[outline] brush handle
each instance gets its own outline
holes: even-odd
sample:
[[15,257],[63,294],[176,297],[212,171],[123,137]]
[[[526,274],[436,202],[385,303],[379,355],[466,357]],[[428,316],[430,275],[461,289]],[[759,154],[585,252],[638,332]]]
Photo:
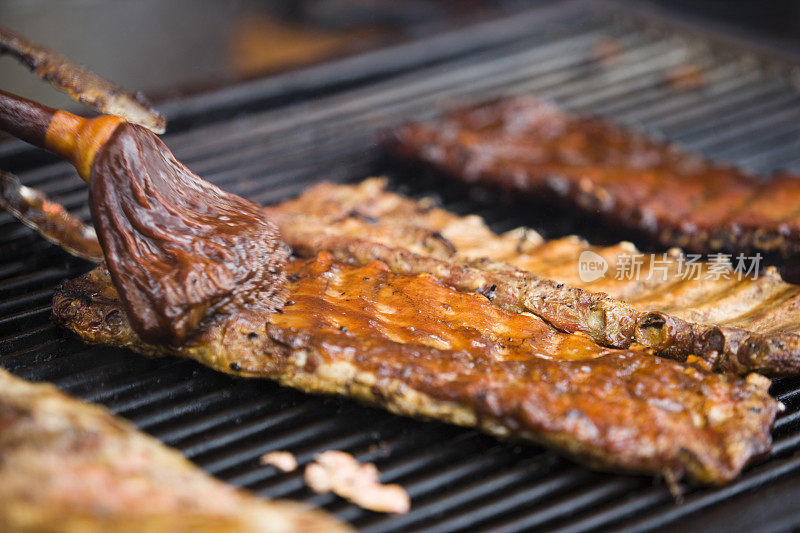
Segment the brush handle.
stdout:
[[108,140],[115,129],[126,120],[116,116],[105,115],[90,119],[83,118],[65,111],[57,110],[7,92],[0,91],[0,129],[5,131],[33,145],[52,152],[73,164],[82,178],[88,182],[90,178],[92,162],[96,153]]
[[56,113],[56,110],[38,103],[4,91],[0,90],[0,129],[22,140],[38,147],[48,149],[45,145],[46,133],[51,121]]

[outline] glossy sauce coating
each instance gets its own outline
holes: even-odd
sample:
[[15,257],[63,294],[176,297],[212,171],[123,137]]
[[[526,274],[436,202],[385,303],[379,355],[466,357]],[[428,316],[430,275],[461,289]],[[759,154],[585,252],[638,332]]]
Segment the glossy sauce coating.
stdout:
[[283,329],[297,328],[345,333],[352,337],[384,339],[395,343],[427,346],[443,350],[463,351],[476,360],[499,361],[523,361],[535,358],[567,361],[593,359],[616,351],[598,346],[589,336],[581,333],[569,334],[559,331],[529,313],[516,313],[501,309],[484,296],[474,293],[463,293],[456,291],[430,275],[400,276],[392,273],[384,262],[375,261],[360,268],[352,268],[331,260],[329,255],[324,254],[295,271],[302,264],[294,261],[291,268],[297,281],[290,284],[291,303],[271,319],[270,323]]
[[701,482],[720,483],[734,478],[751,458],[769,449],[771,425],[780,405],[768,395],[769,379],[753,374],[743,379],[656,357],[646,350],[601,348],[584,335],[562,333],[535,316],[499,309],[482,295],[460,293],[429,275],[400,275],[390,272],[386,264],[376,261],[361,267],[338,262],[327,252],[310,261],[292,260],[288,265],[287,304],[272,314],[245,309],[219,317],[190,342],[176,348],[144,343],[131,329],[120,309],[116,293],[102,267],[65,285],[54,297],[54,314],[59,321],[90,342],[126,347],[145,354],[171,354],[194,359],[217,370],[241,376],[270,378],[305,391],[342,395],[381,405],[395,413],[433,418],[465,426],[476,426],[495,435],[520,437],[547,445],[596,467],[688,477]]
[[[431,199],[415,200],[387,190],[385,179],[373,178],[356,185],[317,184],[295,199],[266,209],[295,254],[310,256],[326,249],[342,260],[364,264],[379,257],[396,273],[429,272],[461,291],[479,291],[496,305],[513,311],[528,310],[561,330],[585,332],[605,346],[625,347],[634,340],[654,349],[656,354],[682,360],[691,354],[704,358],[717,369],[744,374],[753,370],[768,375],[800,375],[800,287],[783,282],[773,267],[762,271],[756,279],[731,272],[716,279],[711,272],[711,263],[695,262],[696,276],[687,276],[685,258],[677,249],[657,258],[658,264],[643,261],[640,276],[616,280],[617,261],[639,251],[629,242],[598,248],[575,236],[546,241],[530,228],[519,228],[497,235],[476,215],[460,216],[436,207]],[[581,255],[587,251],[601,255],[609,264],[606,275],[592,282],[583,282],[578,274]]]
[[281,241],[276,228],[265,216],[257,204],[228,193],[201,179],[179,162],[156,136],[141,126],[125,123],[118,127],[97,154],[92,165],[90,184],[90,204],[93,218],[111,276],[134,328],[146,341],[179,344],[195,331],[204,319],[216,313],[223,313],[248,305],[268,312],[281,305],[285,278],[283,267],[288,257],[288,249]]

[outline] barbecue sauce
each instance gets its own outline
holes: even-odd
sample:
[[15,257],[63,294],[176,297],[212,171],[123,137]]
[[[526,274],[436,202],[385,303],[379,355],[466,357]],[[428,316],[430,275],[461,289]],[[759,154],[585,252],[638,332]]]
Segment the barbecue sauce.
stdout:
[[246,306],[272,311],[283,305],[285,277],[284,268],[290,252],[257,204],[226,192],[200,178],[177,160],[157,137],[140,126],[122,122],[97,152],[92,163],[90,179],[90,207],[109,271],[134,329],[147,342],[181,344],[211,315]]

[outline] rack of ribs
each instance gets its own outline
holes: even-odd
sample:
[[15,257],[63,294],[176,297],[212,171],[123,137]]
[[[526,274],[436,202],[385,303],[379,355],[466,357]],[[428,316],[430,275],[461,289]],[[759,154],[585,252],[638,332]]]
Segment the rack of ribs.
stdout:
[[7,532],[33,531],[100,533],[110,531],[130,532],[149,531],[167,532],[190,531],[205,533],[250,533],[343,532],[352,530],[326,513],[290,502],[265,500],[212,478],[182,456],[101,407],[83,402],[62,393],[50,384],[34,384],[15,377],[0,368],[0,530]]
[[[546,241],[531,229],[519,228],[497,236],[476,216],[461,217],[436,207],[430,199],[414,200],[385,190],[386,180],[371,178],[358,185],[319,184],[297,198],[266,209],[297,256],[312,257],[321,251],[330,251],[341,260],[362,265],[378,258],[400,274],[429,273],[464,292],[479,292],[506,310],[531,312],[563,331],[586,333],[603,346],[625,348],[636,342],[660,355],[682,360],[696,354],[718,369],[744,374],[753,371],[772,376],[800,374],[800,287],[783,282],[775,268],[768,268],[758,277],[731,275],[711,276],[712,264],[699,262],[692,280],[680,273],[686,262],[680,250],[671,250],[660,259],[659,273],[653,263],[641,265],[640,276],[620,279],[608,276],[585,282],[578,274],[580,256],[587,251],[605,260],[612,271],[623,256],[634,256],[638,250],[628,242],[606,247],[591,246],[576,236]],[[91,229],[61,209],[42,209],[43,205],[53,206],[42,194],[21,186],[11,175],[0,173],[0,204],[48,238],[76,255],[101,262],[102,254]],[[64,239],[78,229],[82,239]]]
[[660,258],[660,266],[645,262],[638,277],[616,279],[612,274],[586,283],[579,277],[579,258],[588,250],[607,261],[611,273],[622,258],[638,253],[634,245],[624,242],[608,247],[592,246],[575,236],[546,241],[531,229],[519,228],[497,236],[475,215],[462,217],[436,207],[430,199],[414,200],[385,190],[386,181],[375,177],[356,185],[321,184],[311,188],[298,198],[267,209],[295,254],[309,256],[326,249],[341,259],[362,264],[378,257],[396,272],[408,274],[429,272],[462,291],[480,293],[507,310],[531,312],[563,331],[587,333],[601,345],[624,348],[636,343],[649,347],[659,355],[683,360],[692,353],[705,359],[717,369],[744,373],[755,371],[769,375],[795,375],[800,373],[800,287],[783,282],[775,268],[767,268],[760,276],[712,275],[713,264],[700,262],[691,280],[685,277],[682,251],[673,249]]
[[769,396],[769,380],[755,373],[743,378],[653,356],[650,350],[602,348],[585,334],[561,332],[531,313],[505,311],[480,294],[457,291],[430,274],[395,275],[386,264],[376,260],[362,266],[345,264],[325,251],[312,259],[292,259],[287,267],[287,303],[280,311],[268,312],[245,308],[216,318],[182,346],[147,344],[132,329],[104,266],[63,285],[53,298],[54,317],[85,341],[123,347],[148,355],[172,355],[191,358],[224,373],[253,378],[269,378],[307,392],[342,395],[383,407],[395,413],[477,427],[495,436],[520,438],[543,444],[596,468],[663,475],[669,480],[685,477],[696,482],[720,484],[734,478],[749,461],[770,449],[770,429],[781,404]]
[[431,123],[413,123],[398,128],[386,136],[386,146],[394,155],[431,167],[465,184],[481,183],[535,198],[560,199],[567,207],[600,214],[615,225],[642,231],[663,243],[702,253],[716,251],[739,252],[765,251],[788,257],[800,254],[800,178],[783,173],[763,182],[735,168],[718,165],[665,143],[599,118],[574,116],[553,105],[530,97],[512,97],[453,111]]

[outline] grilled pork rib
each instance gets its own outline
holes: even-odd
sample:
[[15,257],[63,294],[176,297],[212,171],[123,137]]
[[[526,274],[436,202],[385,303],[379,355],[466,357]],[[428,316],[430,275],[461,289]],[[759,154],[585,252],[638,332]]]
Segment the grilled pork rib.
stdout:
[[[577,275],[579,256],[588,250],[606,259],[612,273],[620,254],[636,255],[635,246],[625,242],[610,247],[595,247],[574,236],[546,242],[534,231],[523,227],[497,236],[476,216],[461,217],[435,207],[430,200],[415,201],[385,190],[386,180],[372,178],[357,186],[321,184],[308,190],[301,197],[267,209],[296,253],[310,257],[323,250],[333,251],[340,259],[364,264],[378,257],[399,273],[432,273],[462,291],[480,292],[508,310],[532,312],[566,332],[585,331],[602,345],[623,348],[636,341],[655,350],[657,354],[682,360],[692,353],[701,356],[718,369],[744,373],[755,371],[769,375],[795,375],[800,373],[800,287],[783,282],[774,268],[768,268],[759,278],[710,277],[711,264],[699,263],[695,279],[685,280],[680,272],[682,252],[672,249],[660,261],[667,268],[651,276],[650,263],[643,265],[638,279],[616,279],[610,276],[586,283]],[[90,229],[61,209],[41,209],[48,202],[42,194],[23,187],[11,176],[0,172],[0,204],[48,238],[76,255],[102,261],[102,254]],[[84,237],[64,239],[77,228]]]
[[796,176],[778,175],[764,183],[734,168],[721,166],[601,119],[572,116],[553,105],[528,97],[515,97],[454,111],[432,124],[411,124],[395,130],[387,139],[388,148],[399,157],[427,164],[464,183],[482,183],[533,196],[563,199],[568,205],[593,214],[598,212],[614,223],[646,232],[665,244],[703,253],[714,251],[745,252],[758,251],[777,252],[787,257],[800,254],[800,180]]
[[[605,346],[626,347],[635,341],[652,348],[660,355],[682,360],[692,353],[702,357],[719,369],[744,373],[755,371],[769,375],[797,375],[800,369],[800,287],[783,282],[774,268],[768,268],[758,278],[710,277],[711,264],[700,262],[695,278],[686,280],[681,273],[681,251],[672,249],[660,261],[663,271],[651,276],[650,263],[642,265],[639,279],[617,279],[610,275],[588,283],[578,277],[578,257],[588,250],[606,259],[612,273],[620,256],[638,253],[630,242],[607,247],[595,247],[574,236],[546,242],[534,231],[523,227],[497,236],[476,216],[461,217],[435,207],[431,200],[416,201],[384,190],[386,180],[370,179],[357,186],[321,184],[306,191],[301,197],[267,209],[296,253],[310,257],[322,250],[330,250],[342,259],[363,264],[379,257],[398,273],[430,273],[467,292],[479,291],[508,310],[532,312],[565,331],[584,331]],[[0,204],[31,226],[72,253],[99,261],[103,259],[90,228],[60,209],[41,209],[48,201],[39,193],[20,186],[16,178],[0,172]],[[78,228],[83,238],[64,239]]]
[[[430,200],[416,201],[385,190],[386,180],[371,179],[354,186],[323,184],[312,187],[298,198],[267,209],[295,254],[312,255],[321,250],[331,250],[341,259],[363,263],[379,257],[399,273],[430,272],[462,291],[479,291],[506,310],[531,312],[565,331],[584,331],[604,346],[625,347],[635,341],[653,348],[658,354],[684,360],[691,353],[707,359],[719,369],[746,373],[753,370],[770,375],[792,375],[800,372],[800,287],[783,282],[774,267],[755,279],[733,275],[717,278],[710,275],[712,264],[700,262],[695,277],[686,281],[680,271],[681,252],[673,249],[660,260],[663,271],[650,273],[651,264],[643,264],[639,278],[617,279],[614,274],[618,257],[638,252],[630,243],[597,248],[574,236],[545,242],[535,231],[521,228],[497,236],[476,216],[461,217],[436,207]],[[587,283],[578,276],[579,256],[589,250],[609,261],[609,275]]]
[[211,478],[180,455],[104,409],[72,398],[58,391],[52,385],[27,383],[0,368],[0,528],[3,532],[50,533],[160,532],[241,533],[342,532],[351,530],[325,513],[295,503],[263,500]]
[[288,303],[281,311],[268,313],[245,309],[218,318],[204,331],[181,347],[145,344],[131,328],[104,266],[65,284],[55,295],[53,307],[55,318],[86,341],[124,347],[149,355],[174,355],[191,358],[220,371],[241,376],[268,378],[305,391],[341,395],[379,405],[399,414],[431,418],[465,426],[475,426],[493,435],[524,438],[544,444],[594,467],[688,478],[701,483],[723,483],[737,476],[747,462],[770,448],[770,429],[780,404],[768,395],[769,380],[753,373],[745,379],[701,370],[690,365],[655,357],[645,349],[620,350],[600,347],[586,335],[562,333],[532,314],[503,310],[480,294],[458,292],[430,274],[399,275],[377,260],[363,266],[344,265],[325,252],[312,260],[293,259],[288,266]]

